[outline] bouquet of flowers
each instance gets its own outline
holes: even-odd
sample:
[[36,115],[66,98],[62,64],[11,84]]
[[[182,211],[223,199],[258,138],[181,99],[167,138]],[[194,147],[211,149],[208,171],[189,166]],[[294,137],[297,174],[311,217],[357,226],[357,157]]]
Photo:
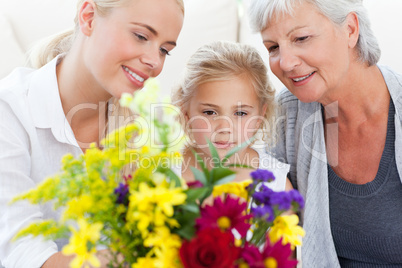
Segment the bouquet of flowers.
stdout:
[[[185,142],[184,132],[177,119],[177,109],[168,103],[159,104],[157,109],[150,109],[158,100],[158,87],[155,81],[147,83],[146,88],[131,95],[127,94],[122,97],[121,104],[131,109],[137,116],[133,122],[109,134],[101,143],[102,150],[94,145],[78,158],[67,155],[63,158],[61,172],[47,179],[35,188],[17,197],[12,201],[27,200],[34,204],[53,202],[54,208],[63,210],[60,220],[45,220],[29,225],[17,235],[16,239],[27,235],[42,236],[47,239],[69,238],[69,242],[61,251],[66,255],[75,255],[70,267],[99,267],[100,263],[96,255],[99,245],[108,248],[111,256],[109,267],[192,267],[294,267],[298,262],[291,258],[292,249],[301,244],[300,236],[304,235],[303,229],[298,226],[298,217],[289,211],[297,212],[304,205],[302,196],[295,190],[288,192],[274,192],[264,184],[275,179],[272,173],[266,170],[257,170],[251,173],[252,180],[232,183],[235,173],[227,161],[239,148],[232,149],[222,160],[210,142],[211,154],[216,157],[215,167],[209,171],[198,156],[201,169],[192,168],[197,183],[188,184],[171,169],[173,165],[181,164],[180,152]],[[204,201],[212,195],[213,199],[208,206]]]

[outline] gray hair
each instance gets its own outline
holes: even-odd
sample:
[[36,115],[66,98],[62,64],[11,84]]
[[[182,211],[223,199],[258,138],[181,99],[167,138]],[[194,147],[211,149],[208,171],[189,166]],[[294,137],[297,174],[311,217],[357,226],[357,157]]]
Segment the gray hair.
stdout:
[[266,28],[268,23],[271,21],[276,14],[282,15],[289,14],[293,14],[293,7],[298,4],[302,3],[304,1],[313,4],[321,14],[325,16],[334,23],[341,26],[344,22],[348,14],[352,12],[356,13],[359,21],[359,36],[357,44],[357,48],[360,60],[363,62],[367,62],[369,66],[375,65],[379,60],[381,53],[378,42],[371,29],[371,26],[367,11],[363,5],[362,0],[252,0],[249,11],[250,21],[251,26],[254,31],[260,32]]

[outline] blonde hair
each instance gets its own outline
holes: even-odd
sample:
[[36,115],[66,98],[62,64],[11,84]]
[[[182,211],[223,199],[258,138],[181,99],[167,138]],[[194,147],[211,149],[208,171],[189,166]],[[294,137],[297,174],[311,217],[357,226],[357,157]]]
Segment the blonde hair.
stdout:
[[[44,39],[38,44],[30,50],[28,57],[28,65],[34,68],[39,68],[45,65],[53,59],[60,54],[66,53],[70,50],[74,40],[76,36],[79,31],[78,12],[84,1],[85,0],[78,0],[77,5],[77,12],[74,21],[75,25],[73,29],[69,29]],[[127,4],[130,0],[92,0],[95,4],[98,14],[102,16],[106,16],[110,11],[110,9],[123,6]],[[176,1],[184,15],[184,5],[183,0],[176,0]]]
[[[67,53],[69,52],[80,29],[78,18],[79,11],[85,0],[78,0],[77,7],[77,12],[74,21],[75,25],[73,29],[70,29],[44,39],[31,50],[28,57],[28,65],[34,68],[39,68],[45,65],[60,54]],[[112,98],[109,100],[108,107],[112,104],[113,110],[108,112],[107,118],[110,119],[115,119],[113,124],[109,119],[105,128],[104,137],[108,133],[121,126],[120,117],[121,115],[125,119],[133,116],[129,109],[121,107],[117,98]],[[93,0],[96,8],[96,12],[101,16],[107,16],[111,9],[118,7],[123,7],[133,0]],[[177,3],[184,16],[184,4],[183,0],[176,0]]]
[[[250,45],[237,43],[226,41],[216,41],[201,47],[192,55],[187,64],[183,79],[179,85],[173,90],[172,99],[173,104],[180,108],[184,113],[191,99],[195,94],[195,90],[202,84],[207,82],[227,80],[234,76],[245,75],[250,79],[260,103],[260,109],[265,105],[267,107],[261,127],[263,130],[264,140],[272,134],[267,132],[269,120],[273,117],[275,110],[275,90],[268,78],[268,71],[263,60],[256,49]],[[188,135],[188,130],[185,130]]]

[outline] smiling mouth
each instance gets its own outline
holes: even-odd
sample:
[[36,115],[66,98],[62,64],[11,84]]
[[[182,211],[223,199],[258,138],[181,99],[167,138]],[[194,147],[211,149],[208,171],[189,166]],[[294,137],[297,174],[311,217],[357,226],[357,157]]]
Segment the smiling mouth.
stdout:
[[214,142],[215,147],[219,149],[222,149],[232,147],[232,145],[235,143],[227,142]]
[[315,71],[313,71],[313,72],[305,76],[297,78],[293,78],[291,79],[295,82],[299,82],[302,81],[306,79],[315,73]]
[[123,69],[133,77],[133,78],[142,83],[142,81],[143,83],[145,79],[137,74],[133,72],[128,68],[125,66],[123,66]]

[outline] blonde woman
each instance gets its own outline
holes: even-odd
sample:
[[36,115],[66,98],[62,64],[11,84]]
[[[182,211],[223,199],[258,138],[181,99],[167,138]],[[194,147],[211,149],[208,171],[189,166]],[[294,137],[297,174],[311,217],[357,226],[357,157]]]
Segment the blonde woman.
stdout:
[[[70,32],[61,34],[44,47],[42,53],[34,63],[39,69],[18,68],[7,77],[0,82],[0,255],[2,265],[6,267],[67,267],[71,257],[62,255],[59,251],[67,241],[43,241],[39,238],[27,238],[12,242],[14,235],[22,228],[31,222],[39,219],[58,218],[59,214],[50,207],[35,207],[22,202],[9,207],[8,202],[16,195],[28,190],[59,170],[61,157],[68,152],[76,156],[83,153],[93,141],[98,143],[105,134],[109,117],[117,108],[107,105],[127,91],[131,93],[142,88],[147,78],[157,76],[161,71],[166,57],[174,47],[183,23],[184,9],[182,0],[81,0],[78,4],[75,29]],[[107,260],[102,260],[102,267],[106,267]]]
[[274,98],[275,92],[269,81],[266,68],[263,61],[256,50],[248,45],[221,41],[211,43],[203,46],[196,51],[188,61],[183,80],[174,92],[173,97],[173,103],[180,108],[184,116],[183,125],[190,138],[189,143],[183,154],[184,160],[182,166],[178,168],[177,172],[190,182],[194,180],[190,165],[199,168],[192,150],[199,154],[208,168],[213,167],[215,160],[209,150],[207,140],[211,141],[217,149],[220,159],[233,148],[246,142],[250,143],[230,158],[228,163],[249,166],[253,170],[240,168],[236,170],[237,174],[236,180],[244,180],[250,178],[250,172],[255,169],[265,169],[272,172],[277,179],[267,185],[274,190],[279,191],[292,189],[286,176],[290,166],[281,162],[267,154],[263,146],[251,143],[251,138],[260,130],[267,139],[270,134],[269,128],[274,109]]

